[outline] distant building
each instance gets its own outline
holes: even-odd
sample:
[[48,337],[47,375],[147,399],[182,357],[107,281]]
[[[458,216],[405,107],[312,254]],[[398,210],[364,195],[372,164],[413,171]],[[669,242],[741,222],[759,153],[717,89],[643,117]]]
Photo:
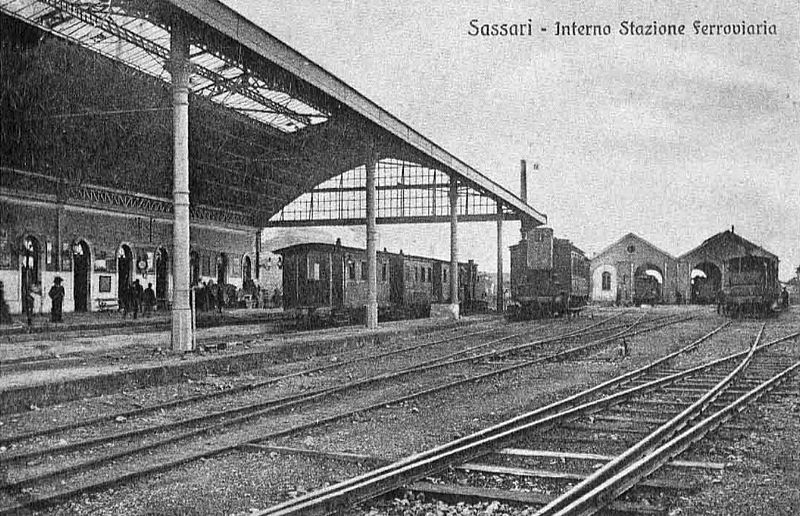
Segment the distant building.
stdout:
[[679,288],[687,301],[693,303],[710,303],[716,292],[720,290],[725,283],[727,275],[725,263],[732,258],[743,256],[758,256],[778,260],[777,256],[772,253],[735,233],[733,228],[719,233],[707,239],[703,243],[680,257],[679,261],[680,272],[679,277],[681,281]]
[[623,304],[627,305],[647,303],[652,304],[676,302],[677,296],[678,275],[676,258],[634,233],[628,233],[592,258],[590,262],[590,299],[595,302]]

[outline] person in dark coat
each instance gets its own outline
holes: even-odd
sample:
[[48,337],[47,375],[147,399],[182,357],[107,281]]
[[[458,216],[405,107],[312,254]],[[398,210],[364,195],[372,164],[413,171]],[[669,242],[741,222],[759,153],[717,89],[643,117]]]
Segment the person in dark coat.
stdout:
[[133,282],[130,292],[130,297],[131,309],[133,313],[133,319],[136,319],[142,302],[143,294],[143,288],[140,283],[138,279]]
[[27,283],[24,284],[22,300],[23,306],[23,311],[26,316],[27,326],[30,328],[32,325],[32,319],[34,302],[34,298],[31,291],[31,286]]
[[119,306],[123,314],[123,318],[127,318],[127,314],[130,309],[130,295],[131,287],[126,285],[121,285],[119,293]]
[[4,286],[2,282],[0,282],[0,324],[11,324],[13,321],[11,317],[9,307],[5,301],[4,290]]
[[57,276],[54,279],[54,283],[48,294],[52,302],[51,313],[51,322],[62,322],[62,310],[63,300],[65,296],[65,290],[62,284],[62,278]]
[[152,287],[152,283],[148,283],[148,287],[144,290],[142,298],[143,310],[143,316],[149,315],[152,311],[156,303],[156,298],[155,293]]

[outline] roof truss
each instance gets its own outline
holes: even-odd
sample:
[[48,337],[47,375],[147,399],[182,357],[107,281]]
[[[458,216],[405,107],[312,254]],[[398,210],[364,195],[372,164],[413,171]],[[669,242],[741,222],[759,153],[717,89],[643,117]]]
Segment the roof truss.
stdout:
[[[398,159],[386,158],[376,162],[376,219],[379,224],[448,222],[450,218],[450,208],[449,193],[452,177],[438,169]],[[359,166],[324,182],[296,198],[265,224],[269,227],[285,227],[335,225],[362,225],[366,223],[366,167]],[[498,200],[491,194],[461,181],[458,188],[457,212],[460,221],[493,221],[498,219]],[[505,206],[501,212],[504,220],[519,220],[519,215]]]

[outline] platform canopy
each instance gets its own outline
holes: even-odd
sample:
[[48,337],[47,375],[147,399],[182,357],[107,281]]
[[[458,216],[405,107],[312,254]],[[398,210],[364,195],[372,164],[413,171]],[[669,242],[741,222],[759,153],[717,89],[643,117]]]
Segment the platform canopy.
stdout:
[[[385,209],[378,222],[419,222],[445,220],[448,182],[454,178],[459,184],[459,213],[467,220],[494,220],[498,216],[532,226],[546,223],[546,216],[406,125],[336,77],[223,4],[213,0],[0,0],[2,13],[104,57],[110,63],[124,63],[127,72],[114,71],[119,92],[137,81],[163,88],[163,94],[113,98],[74,99],[29,110],[20,122],[20,135],[42,120],[56,120],[61,124],[89,124],[112,116],[122,135],[134,132],[125,124],[132,113],[152,113],[152,121],[145,125],[166,143],[141,137],[137,155],[122,166],[123,172],[112,174],[105,169],[76,180],[81,184],[136,192],[169,203],[171,144],[162,132],[170,130],[169,98],[171,29],[178,22],[185,28],[189,43],[191,107],[189,144],[193,216],[200,206],[236,216],[231,220],[250,226],[299,225],[346,219],[351,223],[363,223],[363,213],[343,209],[346,203],[358,202],[364,186],[357,181],[345,184],[345,178],[357,177],[369,155],[378,162],[378,204]],[[94,91],[98,77],[79,69],[65,90],[69,96]],[[54,174],[50,167],[27,166],[29,157],[13,155],[11,168],[30,173]],[[151,176],[160,166],[143,164],[151,155],[163,155],[163,175]],[[308,210],[313,191],[327,215],[319,217],[324,210]],[[58,181],[69,184],[71,176],[65,171]],[[71,126],[64,133],[80,130]]]

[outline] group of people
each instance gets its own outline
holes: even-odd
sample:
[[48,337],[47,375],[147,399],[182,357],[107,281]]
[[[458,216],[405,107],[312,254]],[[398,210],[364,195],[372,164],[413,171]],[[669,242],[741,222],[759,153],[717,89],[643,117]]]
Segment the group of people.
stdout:
[[150,315],[156,306],[156,295],[150,282],[145,290],[137,279],[130,285],[121,289],[119,293],[119,298],[120,308],[123,313],[123,318],[127,317],[127,313],[131,313],[133,319],[137,319],[140,310],[144,316]]

